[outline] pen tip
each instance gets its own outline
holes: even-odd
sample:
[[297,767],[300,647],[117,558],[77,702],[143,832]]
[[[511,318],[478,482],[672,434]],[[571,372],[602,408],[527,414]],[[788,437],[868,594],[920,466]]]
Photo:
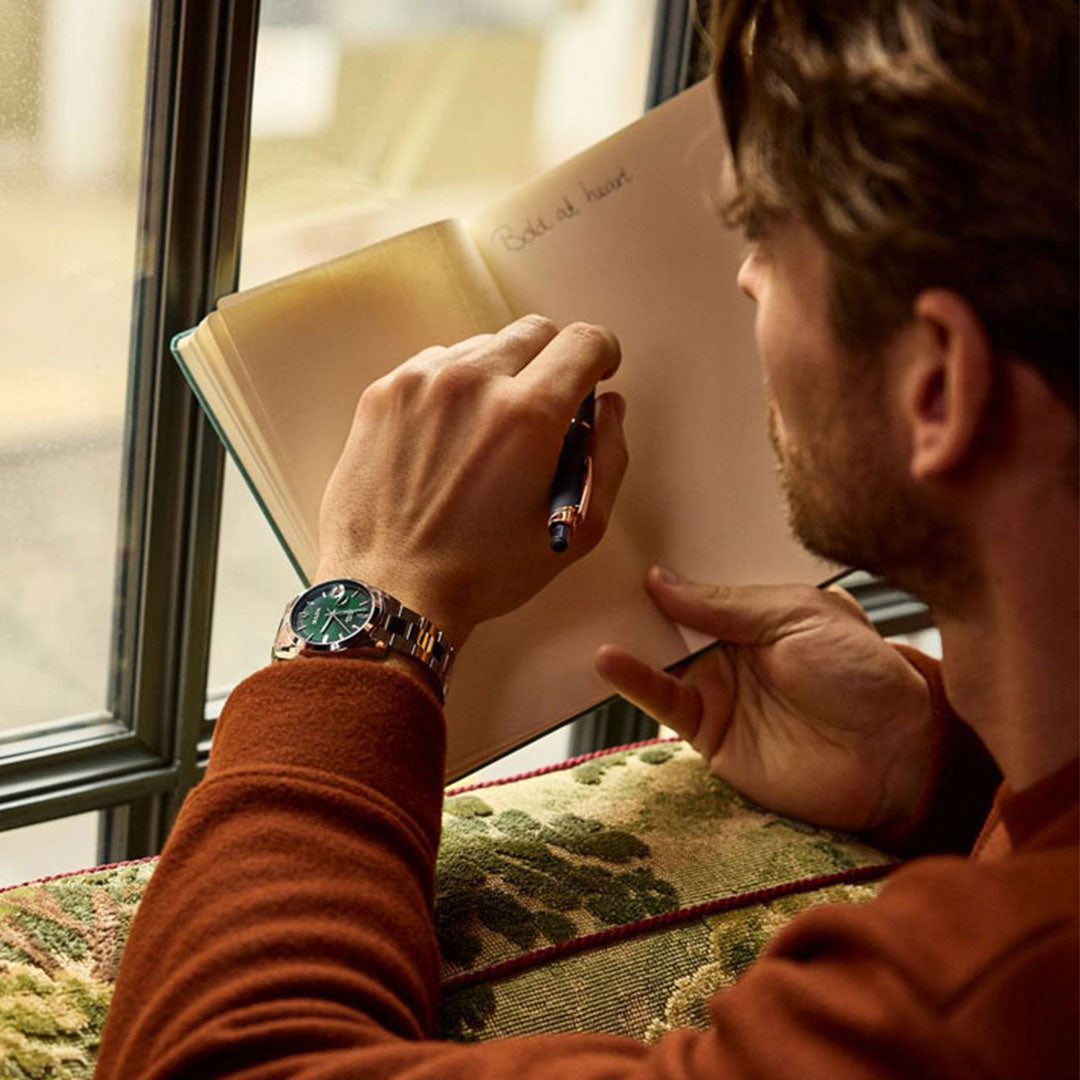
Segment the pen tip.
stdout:
[[569,544],[571,533],[569,526],[564,522],[556,522],[550,526],[549,537],[550,548],[555,552],[560,553],[566,550]]

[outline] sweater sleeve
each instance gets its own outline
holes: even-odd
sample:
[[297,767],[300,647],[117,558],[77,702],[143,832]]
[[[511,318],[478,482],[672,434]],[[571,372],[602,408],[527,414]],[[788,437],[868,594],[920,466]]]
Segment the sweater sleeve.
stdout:
[[926,681],[930,692],[933,727],[930,764],[915,810],[907,820],[868,832],[865,837],[873,846],[907,857],[930,854],[969,853],[985,821],[1002,778],[996,763],[975,733],[955,712],[946,697],[939,661],[909,646],[898,644],[896,648]]
[[708,1030],[676,1030],[654,1045],[602,1034],[547,1035],[467,1045],[430,1039],[439,993],[439,962],[432,917],[434,864],[439,834],[444,740],[442,712],[430,691],[407,675],[363,660],[304,660],[262,670],[235,689],[220,719],[207,778],[187,797],[134,921],[102,1042],[96,1076],[101,1080],[169,1078],[415,1078],[472,1080],[545,1078],[834,1077],[972,1077],[971,1064],[946,1035],[942,1013],[896,972],[889,948],[875,943],[872,910],[847,911],[818,929],[815,946],[799,935],[795,950],[760,959],[736,987],[713,998]]

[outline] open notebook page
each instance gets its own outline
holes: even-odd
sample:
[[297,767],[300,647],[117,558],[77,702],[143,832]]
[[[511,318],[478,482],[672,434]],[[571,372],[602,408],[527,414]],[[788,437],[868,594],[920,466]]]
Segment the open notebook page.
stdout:
[[[612,383],[628,400],[626,426],[631,463],[615,512],[643,567],[660,562],[693,579],[721,583],[822,582],[831,569],[805,552],[790,536],[776,482],[753,334],[753,305],[735,285],[742,247],[740,236],[723,227],[717,210],[725,170],[720,125],[711,81],[706,81],[646,115],[641,120],[472,217],[466,224],[512,309],[541,311],[562,325],[578,319],[608,325],[619,335],[625,359]],[[706,639],[687,633],[685,643],[692,650]]]

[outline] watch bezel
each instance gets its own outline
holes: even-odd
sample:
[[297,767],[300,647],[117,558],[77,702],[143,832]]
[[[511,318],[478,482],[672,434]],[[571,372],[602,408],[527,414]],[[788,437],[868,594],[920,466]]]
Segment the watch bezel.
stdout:
[[[360,646],[371,647],[379,645],[370,634],[379,625],[386,608],[385,600],[382,592],[365,582],[352,578],[340,577],[314,583],[296,597],[289,611],[287,623],[290,631],[305,650],[326,653],[340,653]],[[324,643],[310,640],[298,627],[294,619],[312,594],[320,593],[338,584],[363,589],[371,599],[372,609],[365,623],[347,636],[335,642]]]

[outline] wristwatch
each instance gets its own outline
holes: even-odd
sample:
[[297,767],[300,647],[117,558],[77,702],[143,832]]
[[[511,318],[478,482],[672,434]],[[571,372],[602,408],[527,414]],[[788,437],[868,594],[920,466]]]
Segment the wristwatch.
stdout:
[[283,661],[306,655],[344,655],[359,649],[391,649],[420,661],[429,669],[443,699],[455,652],[442,632],[428,620],[380,589],[356,579],[338,578],[316,583],[301,593],[286,606],[271,653],[272,661]]

